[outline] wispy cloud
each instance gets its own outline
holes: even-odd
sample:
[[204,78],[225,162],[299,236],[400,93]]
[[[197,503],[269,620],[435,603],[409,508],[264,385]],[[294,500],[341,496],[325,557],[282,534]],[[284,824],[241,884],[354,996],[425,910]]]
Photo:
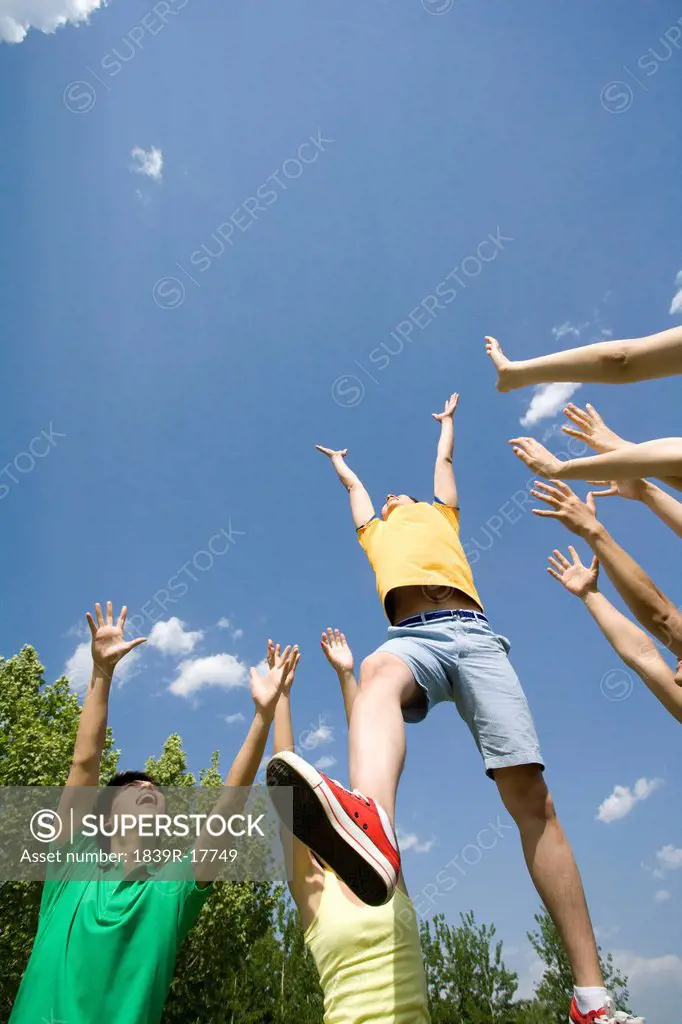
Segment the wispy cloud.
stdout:
[[319,770],[322,771],[332,767],[337,763],[335,758],[332,756],[323,756],[314,763],[314,767]]
[[87,21],[92,12],[105,5],[106,0],[0,0],[0,41],[11,43],[22,43],[31,27],[49,35],[66,24],[77,25]]
[[596,817],[600,822],[609,823],[624,818],[633,810],[636,804],[645,800],[664,784],[662,779],[656,779],[648,780],[644,778],[639,778],[632,789],[619,785],[615,786],[613,792],[600,806]]
[[672,300],[669,312],[671,315],[682,314],[682,270],[680,270],[677,275],[675,281],[676,292]]
[[227,724],[233,724],[245,721],[245,715],[240,712],[236,712],[238,713],[223,716],[224,720]]
[[523,426],[532,426],[541,420],[554,417],[563,407],[571,396],[582,386],[578,383],[553,383],[537,386],[527,410],[520,421]]
[[677,848],[669,843],[657,852],[656,857],[658,863],[661,870],[670,871],[682,869],[682,848]]
[[153,147],[149,150],[145,150],[140,147],[134,147],[130,154],[132,159],[131,170],[149,177],[155,181],[159,182],[162,177],[163,163],[163,155],[160,149]]
[[655,903],[660,904],[670,901],[672,897],[672,895],[668,890],[663,889],[656,891],[653,898]]
[[399,846],[403,853],[411,849],[414,853],[423,854],[428,853],[436,844],[436,839],[432,837],[430,840],[421,840],[415,833],[402,831],[398,829],[397,835]]

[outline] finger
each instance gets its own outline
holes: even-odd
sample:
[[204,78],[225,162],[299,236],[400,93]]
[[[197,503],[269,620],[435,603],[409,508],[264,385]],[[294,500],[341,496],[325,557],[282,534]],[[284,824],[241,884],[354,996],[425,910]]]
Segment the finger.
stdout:
[[588,443],[589,440],[587,435],[581,431],[571,428],[562,425],[562,431],[566,434],[579,440],[584,443]]
[[538,500],[544,501],[548,504],[555,508],[560,508],[560,502],[557,497],[554,497],[550,494],[545,494],[533,489],[529,492],[531,496]]
[[139,637],[125,644],[124,654],[126,654],[135,648],[147,642],[147,638],[143,637]]
[[328,626],[327,634],[330,647],[334,646],[334,633],[332,628]]
[[127,606],[124,605],[121,610],[117,623],[117,628],[124,632],[125,623],[127,615]]
[[568,545],[568,550],[571,555],[573,561],[573,565],[580,565],[581,561],[577,552],[575,548],[571,545]]
[[532,513],[540,517],[548,517],[559,518],[559,513],[551,510],[545,510],[531,509]]
[[618,488],[616,483],[610,487],[602,491],[594,491],[589,493],[595,498],[599,497],[616,496],[618,495]]
[[564,481],[557,479],[550,479],[551,485],[556,488],[565,496],[569,496],[573,495],[573,491],[571,489]]
[[549,574],[560,582],[563,582],[563,577],[553,569],[548,566],[547,571]]
[[97,627],[90,612],[86,612],[86,619],[90,628],[90,631],[93,638],[95,637],[97,631]]
[[339,646],[342,642],[340,631],[337,629],[335,629],[335,643]]
[[106,624],[112,626],[113,626],[113,606],[111,601],[107,601],[106,608]]
[[589,492],[586,498],[585,503],[590,512],[596,516],[596,507],[593,492]]
[[548,560],[551,565],[556,569],[556,571],[561,573],[564,570],[560,562],[552,556],[549,556]]
[[598,557],[595,554],[589,567],[591,572],[598,573],[600,565]]
[[279,651],[279,644],[277,647],[276,668],[281,668],[287,661],[289,657],[291,650],[291,646],[288,644],[284,651],[280,656]]
[[555,480],[546,482],[539,480],[534,480],[534,487],[540,489],[544,492],[552,496],[560,499],[564,496],[562,491],[557,486],[557,481]]
[[347,642],[346,637],[344,633],[340,633],[341,643],[345,646],[347,646]]
[[569,568],[570,564],[568,560],[559,549],[554,549],[553,554],[557,559],[563,568]]
[[105,625],[101,607],[99,603],[95,603],[95,607],[97,623],[98,627]]
[[567,416],[580,425],[587,429],[591,424],[591,419],[588,413],[574,403],[568,403],[564,411]]
[[603,419],[594,406],[589,403],[586,403],[586,408],[591,418],[599,424],[603,423]]

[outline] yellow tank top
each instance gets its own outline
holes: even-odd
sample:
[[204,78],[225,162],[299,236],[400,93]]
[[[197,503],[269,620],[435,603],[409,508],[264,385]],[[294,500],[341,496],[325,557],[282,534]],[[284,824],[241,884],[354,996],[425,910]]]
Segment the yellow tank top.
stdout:
[[422,502],[399,506],[392,511],[386,520],[375,518],[358,530],[358,538],[376,574],[377,588],[385,609],[387,593],[398,587],[414,585],[454,588],[469,596],[482,608],[482,604],[474,584],[473,575],[459,537],[459,511],[437,501],[432,504]]
[[335,874],[325,869],[325,881],[318,913],[304,935],[316,963],[324,996],[324,1024],[430,1024],[425,974],[422,959],[416,913],[408,896],[397,888],[390,902],[380,907],[358,906],[346,897]]

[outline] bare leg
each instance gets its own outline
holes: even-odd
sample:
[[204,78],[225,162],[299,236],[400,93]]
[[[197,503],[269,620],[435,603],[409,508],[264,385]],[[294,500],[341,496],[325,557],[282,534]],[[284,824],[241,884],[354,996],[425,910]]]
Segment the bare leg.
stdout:
[[492,338],[486,338],[486,349],[498,372],[497,390],[508,391],[525,386],[552,382],[627,383],[670,376],[682,373],[682,327],[676,327],[641,339],[600,342],[554,353],[529,360],[510,361],[504,354],[498,342]]
[[556,815],[552,800],[539,767],[534,764],[496,770],[495,778],[503,803],[519,827],[524,855],[534,884],[559,932],[571,966],[575,984],[582,987],[602,987],[603,982],[594,935],[579,873],[570,846]]
[[396,656],[385,653],[378,653],[370,656],[362,663],[357,693],[354,700],[349,730],[349,765],[351,786],[380,803],[394,825],[395,807],[398,784],[405,758],[405,731],[401,707],[419,698],[421,693],[408,667]]

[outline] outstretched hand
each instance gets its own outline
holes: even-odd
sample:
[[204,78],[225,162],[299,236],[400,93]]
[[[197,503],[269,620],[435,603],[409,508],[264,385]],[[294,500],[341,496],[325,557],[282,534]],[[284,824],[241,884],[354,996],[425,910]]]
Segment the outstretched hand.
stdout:
[[287,646],[282,653],[278,645],[272,649],[272,661],[270,665],[270,642],[269,640],[268,649],[269,672],[262,676],[255,667],[250,670],[250,685],[252,698],[256,707],[256,711],[271,719],[280,696],[285,690],[288,684],[290,688],[300,657],[298,646]]
[[542,517],[550,517],[558,519],[570,530],[580,536],[596,524],[596,510],[593,493],[589,493],[584,503],[565,482],[558,480],[551,480],[549,484],[539,481],[534,482],[537,489],[532,489],[529,493],[535,498],[545,502],[550,508],[546,510],[542,509],[532,509],[533,514]]
[[337,672],[348,671],[352,672],[354,667],[354,657],[344,634],[337,629],[328,628],[321,636],[321,647],[328,661]]
[[607,426],[598,412],[591,404],[587,403],[585,411],[573,403],[568,403],[563,412],[571,422],[575,424],[578,429],[566,426],[562,427],[563,432],[587,444],[597,452],[603,454],[627,444],[624,440]]
[[562,462],[534,438],[527,437],[511,438],[509,442],[513,447],[513,452],[518,457],[535,473],[546,478],[555,477],[561,468]]
[[[284,682],[282,690],[282,695],[288,695],[293,685],[295,677],[295,673],[301,657],[298,647],[294,648],[296,655],[294,660]],[[275,644],[271,639],[268,639],[266,660],[270,670],[274,669],[278,660],[281,656],[281,644]]]
[[436,420],[442,423],[447,418],[453,419],[459,400],[459,393],[454,393],[446,400],[442,413],[432,413],[432,417]]
[[595,498],[613,496],[619,496],[631,500],[641,500],[645,497],[647,485],[647,481],[643,479],[631,479],[633,480],[607,481],[588,481],[596,485],[605,487],[605,490],[591,492]]
[[86,617],[90,630],[92,639],[91,648],[93,663],[108,676],[112,675],[118,662],[133,649],[146,642],[146,638],[140,637],[127,642],[124,637],[124,629],[127,612],[127,607],[123,606],[115,626],[113,619],[113,603],[109,600],[106,604],[106,621],[99,603],[95,604],[96,622],[90,613],[86,613]]
[[583,599],[588,593],[597,591],[598,587],[599,562],[596,555],[588,567],[583,564],[574,546],[569,546],[568,550],[573,561],[571,563],[559,550],[555,549],[549,559],[548,573],[560,582],[570,593]]

